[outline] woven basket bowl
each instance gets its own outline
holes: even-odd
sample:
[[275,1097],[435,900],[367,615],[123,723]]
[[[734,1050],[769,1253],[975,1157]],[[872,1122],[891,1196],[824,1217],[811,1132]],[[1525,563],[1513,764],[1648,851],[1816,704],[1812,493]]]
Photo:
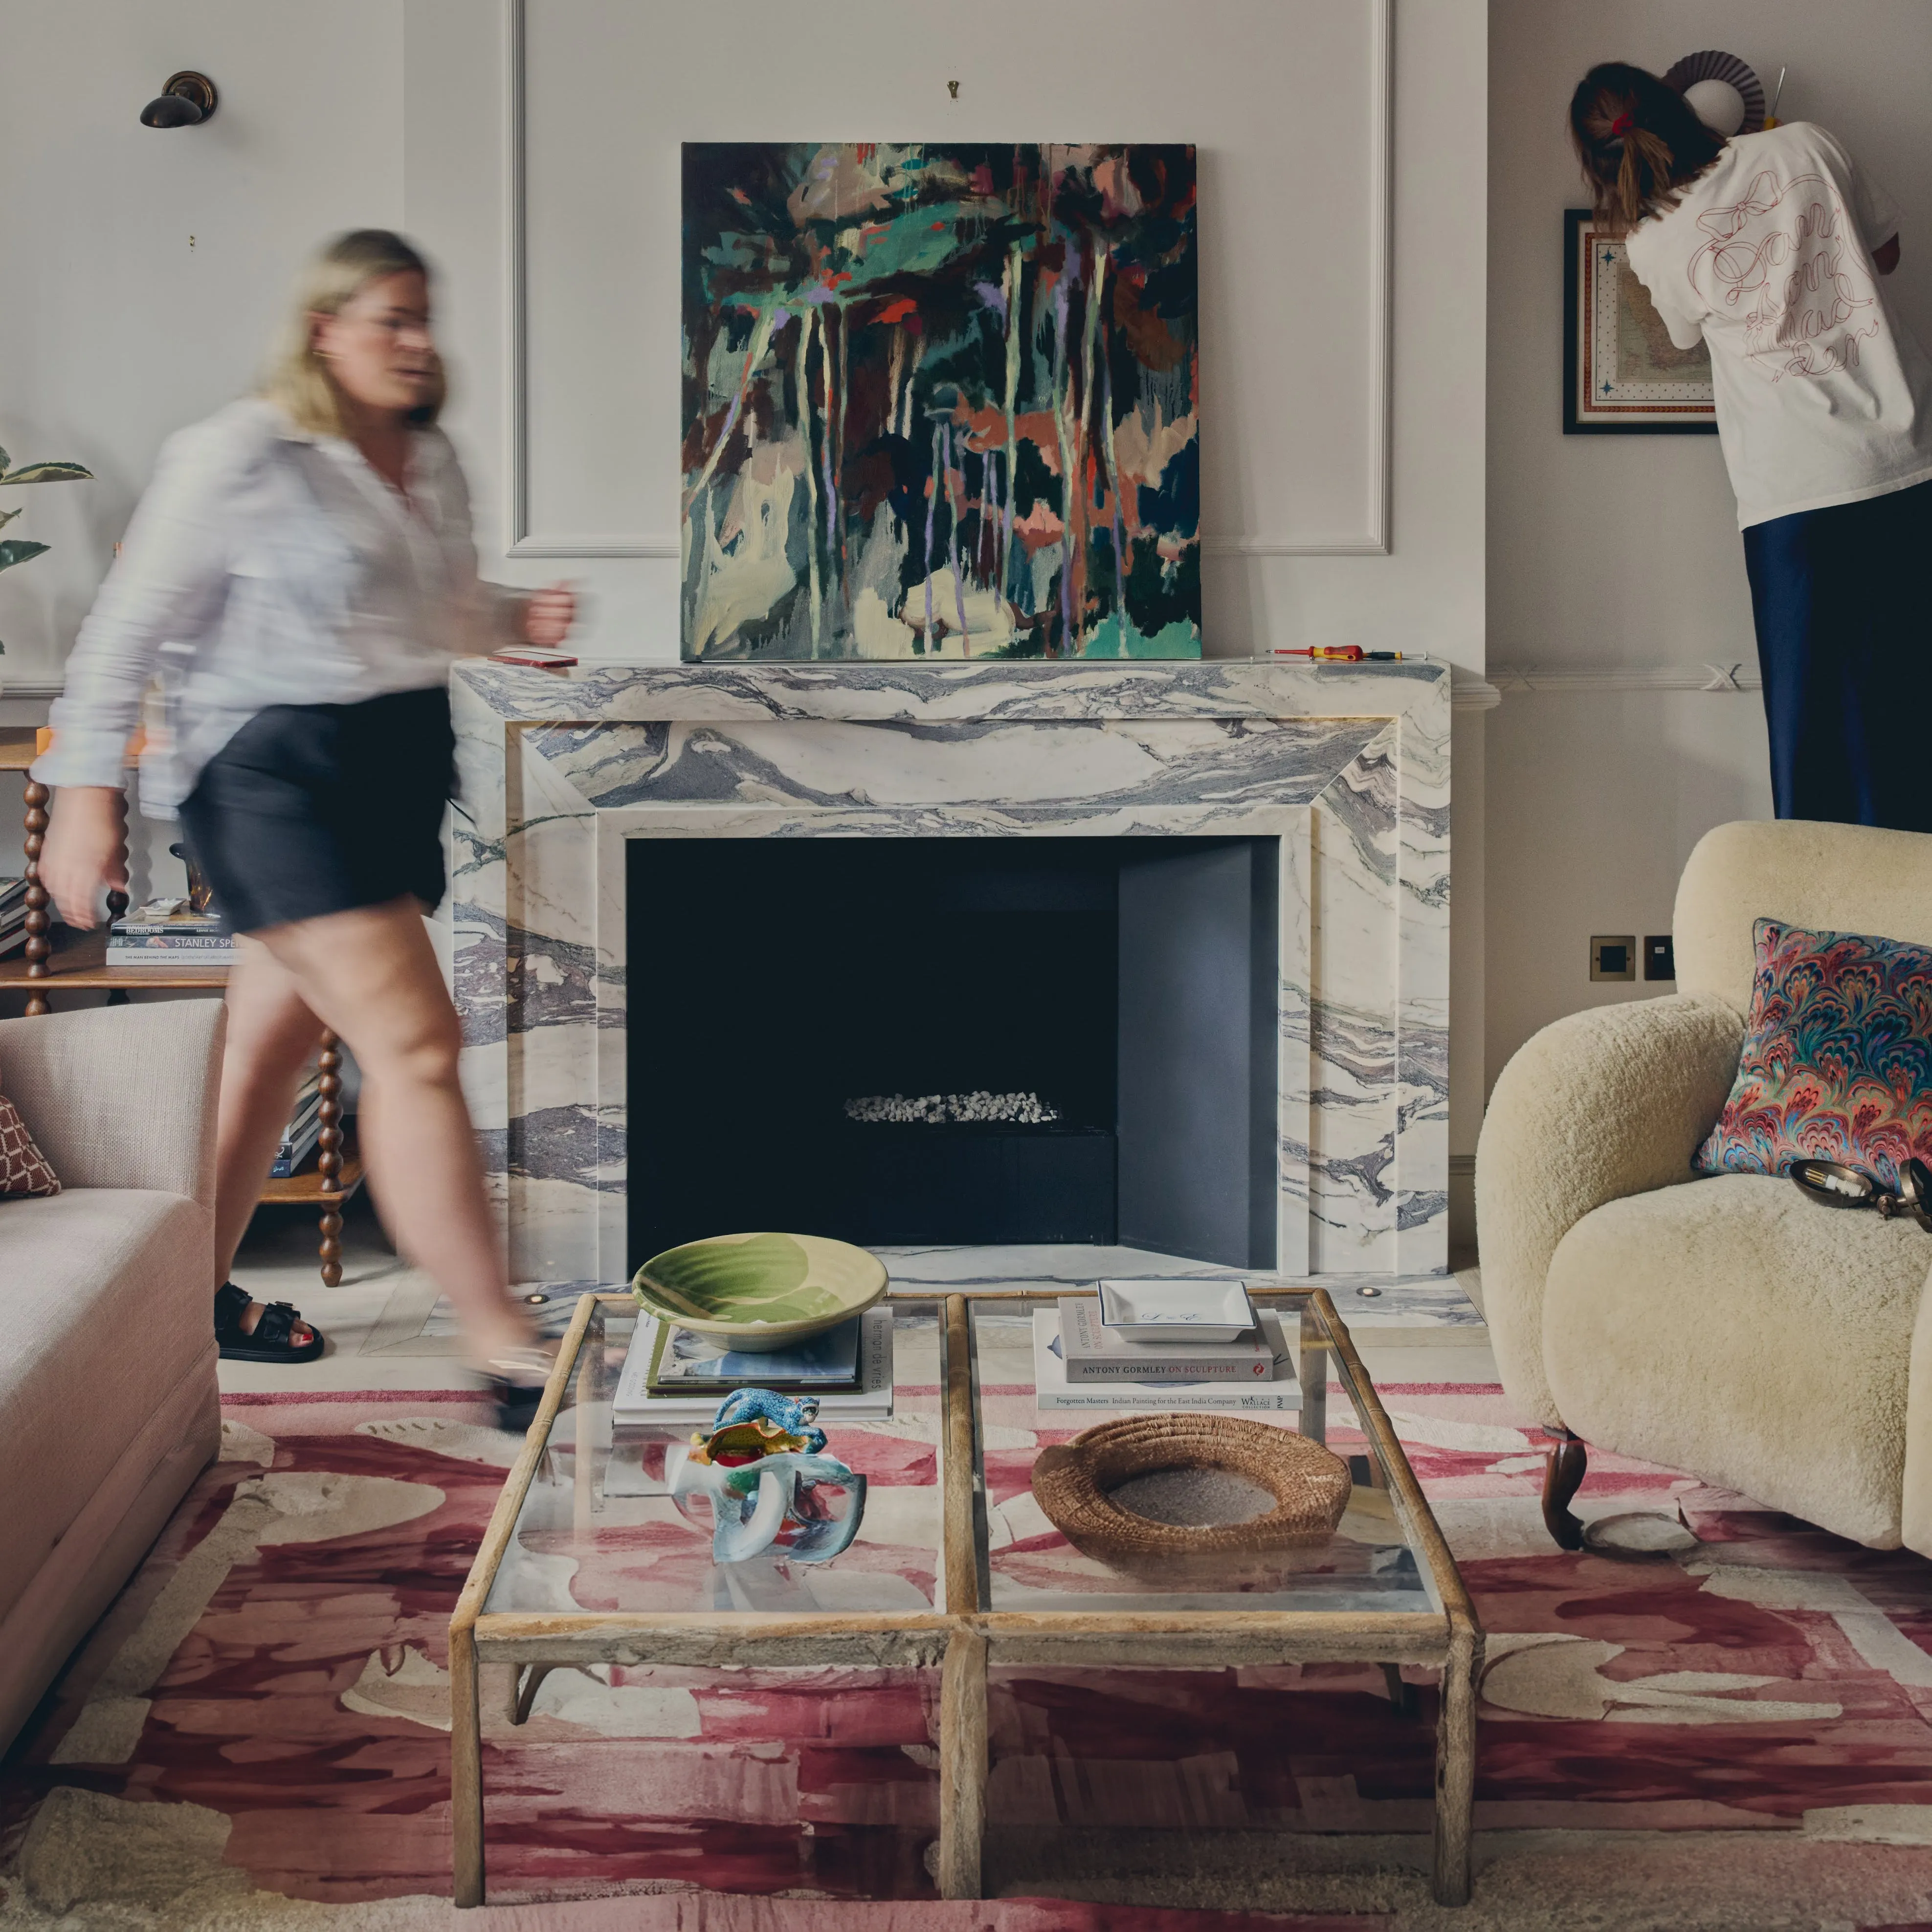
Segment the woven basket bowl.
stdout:
[[[1084,1432],[1069,1443],[1044,1449],[1032,1466],[1032,1490],[1044,1514],[1080,1552],[1124,1574],[1152,1581],[1248,1580],[1291,1568],[1293,1552],[1327,1543],[1348,1505],[1352,1481],[1346,1464],[1324,1447],[1291,1431],[1234,1416],[1194,1413],[1116,1418]],[[1238,1474],[1266,1490],[1276,1499],[1274,1509],[1246,1522],[1198,1526],[1170,1525],[1134,1514],[1113,1501],[1108,1492],[1135,1477],[1175,1469],[1215,1469]]]

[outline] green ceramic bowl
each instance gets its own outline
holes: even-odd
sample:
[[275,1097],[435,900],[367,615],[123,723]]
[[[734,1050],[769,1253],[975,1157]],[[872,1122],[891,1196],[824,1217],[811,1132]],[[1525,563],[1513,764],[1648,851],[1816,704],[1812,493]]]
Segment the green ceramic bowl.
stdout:
[[713,1237],[666,1250],[646,1262],[633,1279],[633,1293],[644,1310],[743,1352],[760,1352],[779,1349],[837,1325],[878,1302],[887,1291],[888,1270],[878,1258],[860,1247],[825,1238],[768,1232]]

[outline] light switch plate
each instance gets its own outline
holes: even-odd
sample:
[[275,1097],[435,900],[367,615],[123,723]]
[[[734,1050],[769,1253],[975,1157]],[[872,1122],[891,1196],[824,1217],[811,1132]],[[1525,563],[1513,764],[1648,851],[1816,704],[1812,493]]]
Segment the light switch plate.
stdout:
[[1635,935],[1592,935],[1591,940],[1591,978],[1592,981],[1634,981],[1637,976],[1637,942]]

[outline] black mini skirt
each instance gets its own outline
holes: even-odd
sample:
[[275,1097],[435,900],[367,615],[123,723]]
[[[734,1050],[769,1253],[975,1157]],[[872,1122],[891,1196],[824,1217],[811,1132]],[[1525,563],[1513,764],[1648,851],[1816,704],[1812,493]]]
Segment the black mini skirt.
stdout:
[[212,887],[216,908],[236,931],[244,933],[413,896],[431,910],[441,901],[446,884],[441,825],[454,783],[454,740],[446,689],[438,687],[382,696],[350,705],[272,706],[257,714],[215,754],[179,810],[188,848]]

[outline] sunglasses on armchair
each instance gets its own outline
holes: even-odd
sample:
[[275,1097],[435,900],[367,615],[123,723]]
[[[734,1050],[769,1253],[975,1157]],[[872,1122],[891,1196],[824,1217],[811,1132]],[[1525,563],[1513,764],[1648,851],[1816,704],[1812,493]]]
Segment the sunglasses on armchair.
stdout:
[[1873,1175],[1862,1168],[1836,1162],[1808,1158],[1794,1160],[1788,1170],[1790,1179],[1808,1197],[1822,1204],[1839,1208],[1873,1208],[1885,1219],[1908,1216],[1927,1232],[1932,1232],[1932,1167],[1913,1156],[1899,1163],[1897,1192],[1886,1190]]

